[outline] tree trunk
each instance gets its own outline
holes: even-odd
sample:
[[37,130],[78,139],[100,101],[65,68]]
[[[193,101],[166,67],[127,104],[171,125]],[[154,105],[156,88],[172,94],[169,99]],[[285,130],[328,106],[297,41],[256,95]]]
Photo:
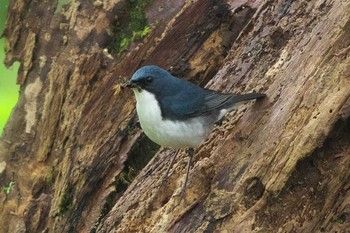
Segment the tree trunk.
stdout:
[[[350,58],[350,3],[346,1],[313,0],[309,1],[197,1],[139,0],[73,1],[67,5],[54,1],[35,1],[13,0],[10,5],[4,37],[8,41],[6,63],[9,67],[17,60],[21,64],[17,81],[21,88],[18,102],[4,130],[0,144],[0,185],[5,188],[0,195],[0,232],[11,232],[348,232],[350,228]],[[137,122],[132,91],[112,88],[129,78],[138,67],[153,63],[169,70],[175,75],[188,79],[200,85],[225,92],[244,93],[253,91],[265,92],[268,97],[264,100],[240,106],[237,111],[230,113],[196,152],[191,168],[186,198],[182,200],[178,195],[184,182],[186,157],[185,152],[158,147],[143,134]],[[179,154],[165,182],[163,177],[175,153]]]

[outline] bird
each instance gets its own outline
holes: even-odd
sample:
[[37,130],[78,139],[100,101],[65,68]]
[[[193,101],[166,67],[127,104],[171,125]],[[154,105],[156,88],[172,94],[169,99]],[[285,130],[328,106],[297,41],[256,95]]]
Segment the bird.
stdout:
[[[226,114],[234,109],[238,103],[263,98],[267,95],[254,92],[246,94],[237,95],[230,93],[222,93],[211,89],[203,88],[183,79],[177,78],[164,69],[154,65],[148,65],[140,68],[135,72],[125,86],[132,89],[136,98],[136,109],[141,127],[146,135],[155,143],[163,147],[178,149],[185,148],[189,157],[187,165],[185,181],[182,188],[181,192],[185,193],[189,174],[189,170],[195,148],[199,147],[212,131],[216,123],[220,121]],[[167,170],[166,177],[175,159],[175,155]]]

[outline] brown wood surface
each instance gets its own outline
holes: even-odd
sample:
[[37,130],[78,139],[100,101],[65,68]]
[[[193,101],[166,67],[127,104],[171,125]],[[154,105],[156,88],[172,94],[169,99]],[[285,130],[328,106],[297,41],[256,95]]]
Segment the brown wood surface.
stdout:
[[[11,180],[14,184],[9,193],[0,191],[0,232],[350,232],[350,55],[350,2],[338,0],[284,1],[178,1],[158,0],[150,1],[145,9],[151,31],[147,36],[132,43],[127,50],[117,55],[108,50],[115,34],[121,33],[117,26],[127,21],[128,1],[74,1],[57,11],[55,1],[37,1],[11,0],[4,37],[7,41],[7,54],[5,63],[10,67],[16,60],[21,64],[17,81],[21,89],[18,102],[4,130],[0,143],[0,186],[5,187]],[[197,151],[191,169],[186,199],[181,201],[178,195],[185,177],[186,155],[181,149],[167,179],[163,182],[164,174],[175,152],[170,149],[158,148],[145,137],[138,125],[133,94],[127,90],[113,90],[114,85],[128,79],[137,68],[146,64],[154,64],[170,70],[173,74],[207,87],[225,92],[244,93],[254,91],[265,92],[268,97],[264,100],[246,104],[229,114]]]

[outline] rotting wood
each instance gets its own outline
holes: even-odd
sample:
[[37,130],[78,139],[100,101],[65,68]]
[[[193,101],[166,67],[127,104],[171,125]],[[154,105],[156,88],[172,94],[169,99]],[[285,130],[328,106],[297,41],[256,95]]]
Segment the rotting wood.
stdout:
[[[261,232],[281,230],[285,232],[344,231],[349,228],[349,137],[350,55],[338,52],[350,45],[350,4],[345,1],[274,2],[270,1],[243,2],[244,7],[237,6],[237,1],[228,1],[229,7],[221,1],[151,1],[145,10],[151,30],[147,37],[131,44],[129,50],[113,58],[105,48],[113,41],[110,32],[117,33],[122,29],[113,24],[129,19],[123,10],[128,8],[128,1],[110,1],[100,4],[75,1],[60,12],[53,2],[12,1],[4,35],[8,41],[6,64],[11,65],[15,60],[21,63],[18,80],[22,90],[16,107],[1,139],[0,148],[0,186],[6,186],[11,180],[15,184],[8,195],[1,191],[0,222],[2,232],[41,232],[126,232],[135,231],[158,232],[198,231]],[[236,92],[262,91],[268,94],[267,100],[240,107],[237,111],[228,115],[222,126],[217,128],[195,156],[191,171],[186,203],[180,202],[177,196],[184,178],[184,153],[180,152],[167,183],[161,185],[162,177],[170,160],[171,150],[160,150],[134,180],[125,192],[117,184],[123,173],[127,184],[136,176],[130,171],[128,154],[142,137],[135,118],[133,95],[122,90],[114,96],[113,86],[129,77],[137,67],[144,64],[155,64],[171,70],[174,74],[218,90]],[[238,44],[233,42],[239,36]]]

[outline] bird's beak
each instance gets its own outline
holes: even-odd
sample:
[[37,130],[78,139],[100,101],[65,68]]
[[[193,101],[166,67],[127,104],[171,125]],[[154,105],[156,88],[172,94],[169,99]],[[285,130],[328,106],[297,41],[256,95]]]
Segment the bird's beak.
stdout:
[[140,93],[141,89],[140,86],[136,83],[131,80],[127,81],[125,86],[132,89],[137,89]]
[[127,81],[125,86],[129,88],[136,88],[137,86],[135,83],[130,80],[128,81]]

